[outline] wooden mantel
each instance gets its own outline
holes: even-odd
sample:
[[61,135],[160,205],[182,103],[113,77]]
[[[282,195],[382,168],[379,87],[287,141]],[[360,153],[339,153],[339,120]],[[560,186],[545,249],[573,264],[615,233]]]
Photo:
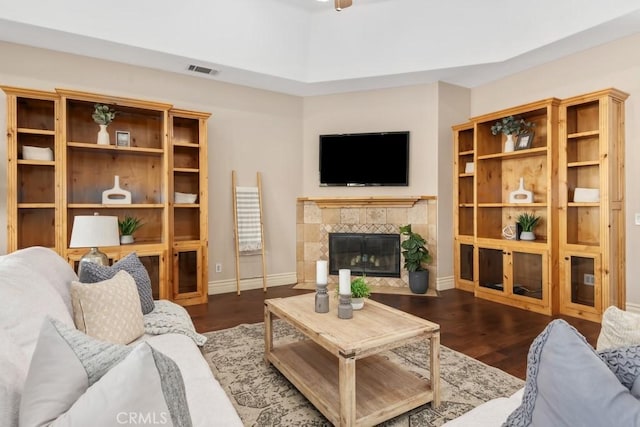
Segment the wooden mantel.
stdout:
[[316,203],[319,208],[344,208],[375,207],[411,207],[421,200],[435,200],[437,196],[403,196],[399,197],[389,196],[371,196],[367,197],[299,197],[297,202],[303,202],[308,201]]

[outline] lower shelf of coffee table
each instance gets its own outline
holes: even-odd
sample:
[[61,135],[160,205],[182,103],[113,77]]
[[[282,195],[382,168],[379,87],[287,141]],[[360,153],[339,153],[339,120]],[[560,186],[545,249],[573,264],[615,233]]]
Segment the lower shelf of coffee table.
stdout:
[[[373,355],[356,361],[356,425],[361,426],[375,425],[433,400],[433,394],[429,382],[420,378],[381,356]],[[272,351],[268,356],[269,361],[334,425],[340,425],[340,398],[339,391],[338,358],[310,340],[306,340],[290,344],[279,346],[275,342]]]

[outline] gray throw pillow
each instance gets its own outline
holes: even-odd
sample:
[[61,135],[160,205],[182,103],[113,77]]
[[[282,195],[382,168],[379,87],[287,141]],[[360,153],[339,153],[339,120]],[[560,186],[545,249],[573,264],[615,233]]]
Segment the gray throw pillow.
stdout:
[[84,264],[79,278],[81,283],[95,283],[110,279],[117,273],[122,270],[130,274],[133,278],[138,289],[142,311],[143,314],[148,314],[155,308],[153,297],[150,277],[146,269],[134,251],[110,266],[104,266],[92,263],[88,263]]
[[598,354],[618,379],[636,398],[640,398],[637,393],[633,388],[634,384],[640,375],[640,346],[634,346],[615,348],[599,351]]
[[509,416],[503,426],[573,427],[578,426],[640,426],[640,404],[620,382],[581,334],[563,320],[558,319],[551,322],[532,344],[528,356],[527,376],[522,404]]

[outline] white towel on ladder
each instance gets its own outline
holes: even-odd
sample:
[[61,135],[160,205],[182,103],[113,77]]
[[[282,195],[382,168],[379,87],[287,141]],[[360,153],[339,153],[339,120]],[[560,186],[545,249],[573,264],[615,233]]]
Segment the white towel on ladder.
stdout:
[[244,252],[256,251],[262,249],[261,232],[261,225],[259,195],[257,187],[236,187],[236,206],[238,223],[237,227],[239,251]]

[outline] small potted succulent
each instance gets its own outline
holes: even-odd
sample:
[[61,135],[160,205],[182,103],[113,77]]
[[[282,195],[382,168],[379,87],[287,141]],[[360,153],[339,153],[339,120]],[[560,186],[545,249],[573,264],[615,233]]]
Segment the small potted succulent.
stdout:
[[400,233],[408,238],[401,243],[403,258],[404,256],[404,266],[409,274],[409,286],[412,292],[418,294],[423,294],[427,292],[429,280],[429,271],[423,266],[431,261],[431,256],[426,246],[426,240],[420,234],[412,232],[410,224],[405,226],[400,227]]
[[121,244],[129,244],[134,242],[133,233],[143,225],[141,219],[129,216],[125,216],[123,220],[118,221],[121,236],[120,238]]
[[533,232],[533,230],[540,221],[541,217],[537,216],[532,213],[521,213],[517,218],[517,222],[520,226],[522,230],[520,236],[520,240],[526,240],[530,241],[535,240],[535,235]]
[[366,276],[358,277],[351,281],[351,297],[352,295],[351,304],[353,309],[356,310],[362,309],[364,305],[364,299],[370,297],[370,288],[366,281]]
[[107,131],[107,127],[113,120],[115,118],[116,112],[106,105],[102,104],[94,104],[94,111],[92,115],[93,120],[99,125],[100,129],[98,133],[97,145],[110,145],[110,140],[109,135]]
[[512,115],[501,119],[494,124],[491,128],[491,132],[493,135],[504,134],[507,138],[505,143],[504,152],[512,152],[515,148],[515,144],[513,137],[527,132],[536,125],[534,123],[525,121],[524,119],[516,117]]

